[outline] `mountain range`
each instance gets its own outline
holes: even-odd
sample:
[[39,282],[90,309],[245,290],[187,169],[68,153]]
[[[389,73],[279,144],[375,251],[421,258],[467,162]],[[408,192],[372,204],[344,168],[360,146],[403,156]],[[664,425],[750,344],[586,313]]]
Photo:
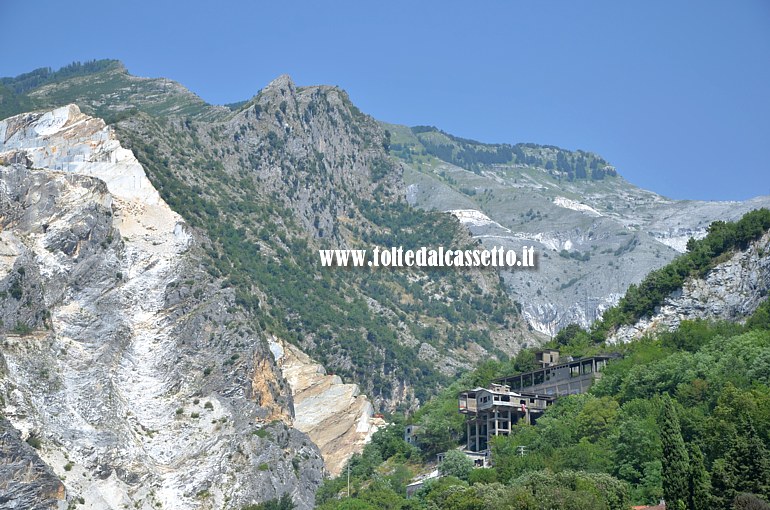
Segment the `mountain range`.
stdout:
[[[770,205],[768,196],[744,202],[674,201],[625,182],[621,171],[596,154],[537,144],[486,144],[453,136],[431,126],[409,127],[379,122],[359,110],[339,87],[300,87],[282,75],[245,102],[224,106],[210,105],[174,81],[131,76],[119,61],[95,61],[0,79],[0,187],[1,397],[4,435],[20,472],[35,467],[42,493],[18,492],[31,501],[83,498],[88,508],[157,508],[216,508],[243,505],[289,493],[301,508],[310,508],[325,468],[335,473],[378,427],[373,411],[412,411],[463,372],[489,358],[503,359],[544,342],[570,323],[588,326],[644,276],[685,251],[690,238],[702,238],[713,220],[735,220],[750,210]],[[536,271],[320,268],[318,249],[384,246],[479,246],[536,247]],[[338,431],[320,430],[307,418],[327,406],[325,419],[343,424]]]

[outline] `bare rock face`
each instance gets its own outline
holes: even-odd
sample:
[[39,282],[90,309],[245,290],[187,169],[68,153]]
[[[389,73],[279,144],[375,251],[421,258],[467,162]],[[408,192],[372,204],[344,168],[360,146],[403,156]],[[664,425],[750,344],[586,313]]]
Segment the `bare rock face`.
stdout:
[[[324,465],[318,451],[306,435],[286,425],[292,418],[291,394],[273,361],[265,341],[250,327],[248,317],[234,304],[234,296],[197,265],[198,241],[186,224],[159,196],[130,150],[125,150],[103,121],[83,115],[75,105],[39,114],[23,114],[0,122],[0,249],[0,339],[6,366],[0,374],[0,411],[25,440],[32,434],[41,440],[40,458],[63,480],[69,498],[83,498],[86,508],[216,508],[244,505],[290,493],[299,508],[311,508]],[[50,494],[47,478],[41,476],[27,494],[40,493],[40,505]],[[0,466],[15,463],[13,450],[0,450]],[[0,498],[13,494],[7,486]]]
[[682,289],[669,296],[653,317],[643,319],[631,326],[623,326],[608,339],[609,343],[628,342],[656,332],[675,330],[683,320],[693,320],[698,319],[738,321],[752,314],[766,297],[770,287],[770,234],[765,234],[762,238],[752,243],[747,250],[737,252],[728,260],[718,265],[707,274],[705,278],[691,279],[686,282]]
[[20,439],[20,434],[7,420],[0,418],[0,507],[10,509],[38,510],[59,509],[66,508],[65,489],[63,484],[51,469],[40,458],[32,447]]
[[[489,248],[497,246],[518,250],[522,246],[534,246],[537,260],[535,271],[501,271],[510,295],[522,308],[522,313],[532,328],[550,337],[571,323],[587,328],[609,308],[616,305],[631,284],[639,284],[650,271],[664,266],[685,250],[689,238],[702,239],[713,220],[736,221],[749,211],[770,206],[770,197],[765,196],[739,202],[713,202],[670,199],[636,187],[619,176],[614,169],[599,179],[571,179],[544,162],[560,153],[562,157],[595,157],[581,151],[575,153],[552,147],[527,145],[520,147],[528,156],[509,162],[458,166],[448,161],[472,146],[481,151],[493,151],[505,147],[470,142],[430,129],[423,131],[390,124],[383,125],[394,133],[394,154],[403,161],[408,202],[418,207],[453,213],[468,229],[473,237]],[[436,159],[411,158],[424,151],[433,152]]]
[[272,340],[270,347],[282,372],[292,389],[295,414],[294,427],[308,434],[321,451],[328,471],[331,476],[338,476],[353,453],[360,453],[373,434],[386,424],[382,418],[374,417],[372,404],[366,396],[359,393],[359,387],[355,384],[344,384],[339,376],[327,374],[323,367],[293,345],[277,340]]

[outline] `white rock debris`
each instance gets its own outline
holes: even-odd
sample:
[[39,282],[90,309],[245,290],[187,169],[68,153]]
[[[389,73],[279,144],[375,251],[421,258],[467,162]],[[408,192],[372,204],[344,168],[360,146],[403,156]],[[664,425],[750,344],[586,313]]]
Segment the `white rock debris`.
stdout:
[[554,204],[561,207],[581,212],[583,212],[595,217],[600,217],[605,216],[593,208],[585,204],[569,199],[565,197],[558,196],[554,198]]
[[455,216],[463,225],[479,227],[482,226],[493,226],[501,229],[507,232],[511,232],[511,230],[501,225],[497,222],[491,219],[486,215],[480,211],[471,209],[455,209],[446,211],[447,212]]
[[752,243],[746,251],[738,251],[728,260],[716,266],[703,278],[688,279],[680,290],[670,295],[651,317],[642,319],[630,326],[623,326],[607,339],[609,343],[622,343],[639,339],[646,335],[676,329],[682,321],[699,319],[714,320],[740,320],[752,314],[765,298],[770,289],[770,234],[766,234],[760,239]]

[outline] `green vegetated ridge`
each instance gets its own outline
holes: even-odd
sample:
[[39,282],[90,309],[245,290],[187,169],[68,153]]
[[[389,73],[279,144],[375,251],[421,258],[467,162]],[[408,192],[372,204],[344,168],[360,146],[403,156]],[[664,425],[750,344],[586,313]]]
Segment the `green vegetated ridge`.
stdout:
[[[405,499],[405,486],[415,474],[429,472],[436,453],[453,449],[464,443],[464,417],[457,412],[457,392],[490,383],[494,378],[535,368],[534,352],[526,349],[509,362],[488,362],[465,374],[411,417],[393,416],[394,425],[377,433],[361,455],[350,461],[350,495],[345,475],[326,482],[318,493],[317,502],[322,509],[354,508],[531,509],[571,508],[580,509],[627,509],[633,504],[655,504],[665,496],[669,508],[692,509],[767,508],[770,495],[770,303],[767,299],[745,323],[685,321],[677,330],[616,347],[594,342],[590,333],[576,327],[565,329],[550,343],[565,355],[584,356],[614,350],[624,357],[610,363],[588,394],[560,397],[533,426],[520,422],[510,436],[496,438],[492,445],[493,468],[471,469],[470,460],[455,454],[439,467],[444,477],[426,482],[413,498]],[[701,274],[766,231],[769,211],[752,212],[737,223],[715,223],[706,239],[691,243],[691,252],[660,271],[665,274],[698,259],[690,274]],[[416,447],[402,441],[406,421],[423,426]],[[623,299],[630,303],[640,302],[633,291]],[[713,248],[709,257],[700,258],[706,246]],[[649,284],[649,292],[669,289]]]
[[95,60],[82,63],[77,61],[56,71],[46,67],[14,77],[0,78],[0,118],[28,111],[62,106],[71,103],[76,103],[84,113],[102,118],[109,122],[114,122],[140,112],[161,116],[168,115],[183,115],[195,118],[220,118],[228,112],[228,108],[212,106],[177,83],[167,79],[152,79],[131,76],[121,62],[116,60]]
[[[122,143],[133,150],[164,199],[198,232],[207,253],[201,263],[222,286],[235,289],[237,305],[248,311],[265,340],[276,336],[294,343],[344,380],[357,382],[378,405],[411,407],[424,400],[481,357],[491,356],[504,359],[533,337],[521,326],[517,306],[506,295],[496,273],[476,271],[429,271],[320,268],[318,248],[350,248],[442,246],[464,247],[474,243],[451,215],[414,209],[404,202],[400,168],[389,158],[387,135],[371,118],[361,113],[341,90],[331,87],[296,88],[288,79],[280,79],[252,99],[229,108],[209,106],[173,82],[133,77],[116,61],[103,61],[73,67],[67,72],[44,70],[1,82],[16,91],[16,98],[41,110],[74,102],[85,112],[103,116],[113,124]],[[445,362],[449,356],[458,361],[454,366]]]
[[82,76],[87,76],[111,69],[117,69],[121,67],[120,61],[104,59],[105,60],[95,60],[84,62],[74,62],[55,71],[49,67],[41,68],[13,77],[0,78],[0,83],[7,87],[14,93],[18,95],[22,95],[29,91],[33,90],[49,83],[62,81],[68,78]]
[[431,157],[441,160],[477,173],[496,165],[515,165],[542,168],[556,179],[577,180],[601,180],[607,177],[617,177],[617,171],[606,160],[595,154],[581,150],[570,151],[554,146],[529,143],[509,144],[489,144],[455,136],[431,126],[417,126],[409,128],[387,124],[383,124],[392,135],[390,147],[393,154],[408,163],[417,165],[428,164]]
[[71,77],[89,75],[107,70],[118,65],[118,61],[108,60],[99,60],[82,63],[76,62],[55,71],[50,68],[42,68],[14,77],[0,78],[0,119],[21,112],[35,109],[35,103],[26,93],[49,83]]

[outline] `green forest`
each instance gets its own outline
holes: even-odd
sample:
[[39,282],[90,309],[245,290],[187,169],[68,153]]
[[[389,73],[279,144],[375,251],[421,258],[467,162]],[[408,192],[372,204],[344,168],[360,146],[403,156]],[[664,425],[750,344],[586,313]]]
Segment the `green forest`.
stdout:
[[562,175],[570,181],[577,180],[601,180],[608,176],[615,177],[617,173],[606,160],[594,154],[579,150],[572,152],[550,145],[541,145],[529,143],[509,144],[488,144],[452,135],[432,126],[414,126],[410,130],[419,142],[420,148],[393,142],[389,147],[393,154],[411,164],[413,150],[420,151],[457,166],[478,173],[486,166],[504,164],[518,164],[542,168],[557,175]]
[[[677,330],[627,344],[609,345],[597,340],[596,331],[608,332],[611,327],[601,322],[589,332],[574,326],[564,329],[548,347],[558,347],[564,355],[583,356],[612,351],[623,357],[610,363],[587,394],[560,397],[533,426],[520,422],[510,436],[494,438],[492,449],[493,468],[473,469],[471,460],[455,450],[464,440],[464,418],[457,410],[457,393],[462,390],[490,383],[495,378],[535,368],[534,352],[526,349],[507,362],[488,361],[460,378],[411,416],[391,416],[392,425],[378,432],[364,451],[349,462],[350,484],[346,474],[325,482],[316,497],[320,509],[527,509],[624,509],[634,505],[655,505],[663,498],[674,509],[767,509],[770,492],[770,301],[765,301],[745,323],[684,321]],[[715,223],[704,240],[690,242],[690,252],[654,274],[624,298],[613,313],[629,308],[648,314],[650,296],[670,291],[672,283],[659,290],[660,275],[680,274],[680,267],[688,267],[685,276],[703,274],[735,249],[741,249],[767,229],[770,212],[763,210],[751,213],[736,223]],[[429,480],[411,497],[406,498],[406,487],[415,475],[430,471],[438,453],[450,451],[439,468],[442,477]],[[416,446],[403,441],[405,424],[422,425]]]

